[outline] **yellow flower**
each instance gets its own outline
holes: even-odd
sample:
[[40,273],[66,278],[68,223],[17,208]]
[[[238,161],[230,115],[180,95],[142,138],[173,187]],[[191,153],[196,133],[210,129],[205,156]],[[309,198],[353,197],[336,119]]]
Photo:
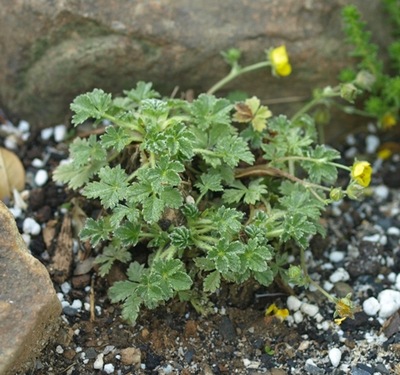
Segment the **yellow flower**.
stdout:
[[289,59],[286,48],[283,44],[282,46],[272,49],[269,53],[269,60],[271,63],[273,71],[273,74],[275,74],[279,76],[287,76],[291,74],[292,68],[290,64]]
[[392,156],[393,152],[388,148],[383,148],[377,152],[377,156],[379,159],[386,160],[390,158]]
[[380,123],[383,129],[389,129],[396,125],[397,121],[395,116],[394,115],[390,113],[386,113],[380,120]]
[[353,165],[351,171],[351,175],[352,179],[362,186],[365,187],[369,186],[370,182],[371,182],[372,168],[369,162],[363,161],[356,161]]
[[277,318],[281,321],[285,320],[289,314],[289,313],[288,309],[279,309],[273,302],[267,309],[265,313],[265,316],[269,316],[271,315]]
[[351,293],[349,293],[343,298],[337,299],[334,313],[335,323],[339,325],[347,318],[355,319],[354,318],[354,313],[361,311],[361,310],[359,306],[355,306],[351,299]]

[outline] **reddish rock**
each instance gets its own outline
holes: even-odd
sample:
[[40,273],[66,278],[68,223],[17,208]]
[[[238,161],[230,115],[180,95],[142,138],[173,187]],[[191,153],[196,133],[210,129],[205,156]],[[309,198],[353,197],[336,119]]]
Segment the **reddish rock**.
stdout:
[[28,252],[26,245],[19,233],[13,217],[4,204],[0,200],[0,332],[0,375],[14,375],[19,371],[27,369],[52,336],[58,327],[61,310],[61,306],[54,289],[46,268]]
[[226,90],[239,89],[266,100],[271,99],[309,98],[314,88],[336,83],[337,73],[349,61],[341,25],[341,6],[352,2],[358,6],[373,33],[374,41],[383,46],[387,46],[390,27],[380,1],[346,0],[319,1],[315,0],[227,0],[223,1],[161,0],[144,1],[104,0],[33,0],[29,1],[6,1],[0,8],[0,101],[8,112],[28,119],[33,127],[54,125],[66,120],[70,103],[75,96],[98,87],[108,92],[121,93],[123,89],[131,89],[138,80],[153,81],[156,89],[169,96],[177,84],[181,90],[194,89],[196,94],[206,90],[229,71],[219,52],[235,46],[243,51],[243,65],[260,61],[264,56],[265,49],[283,44],[287,46],[293,66],[293,75],[284,79],[273,78],[269,71],[260,71],[246,75],[229,85]]

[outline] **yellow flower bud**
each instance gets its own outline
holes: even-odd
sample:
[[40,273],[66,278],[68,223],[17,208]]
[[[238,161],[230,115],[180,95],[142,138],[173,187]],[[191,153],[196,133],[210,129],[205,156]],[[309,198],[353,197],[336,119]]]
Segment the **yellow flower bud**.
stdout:
[[353,165],[351,171],[351,176],[353,180],[363,187],[368,187],[371,181],[372,169],[372,168],[369,162],[363,161],[356,161]]
[[396,117],[392,114],[390,113],[386,113],[380,120],[380,124],[382,127],[382,128],[386,130],[391,128],[396,125],[397,121]]
[[273,73],[279,76],[287,76],[291,74],[292,68],[290,64],[289,59],[286,48],[283,44],[282,46],[272,49],[269,53],[269,57],[268,55],[269,60],[271,63],[273,71]]

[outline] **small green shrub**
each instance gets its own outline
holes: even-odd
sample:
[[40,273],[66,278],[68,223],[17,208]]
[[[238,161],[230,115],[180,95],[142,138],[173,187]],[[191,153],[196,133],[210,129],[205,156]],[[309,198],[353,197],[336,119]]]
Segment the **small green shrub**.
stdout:
[[[379,127],[383,129],[388,129],[398,124],[400,112],[400,42],[399,38],[400,34],[400,0],[382,0],[387,12],[393,28],[393,33],[394,41],[389,44],[387,50],[390,60],[390,65],[386,70],[382,60],[379,55],[379,47],[371,41],[371,34],[367,29],[366,23],[362,21],[360,13],[354,5],[350,5],[343,7],[342,16],[344,23],[344,28],[347,38],[347,42],[353,46],[352,55],[357,58],[359,62],[355,68],[347,68],[341,72],[340,79],[344,82],[348,82],[352,81],[356,87],[368,92],[366,99],[362,104],[364,108],[360,111],[354,112],[361,114],[377,119]],[[352,107],[349,111],[353,111]]]
[[[127,264],[127,280],[116,282],[109,290],[110,301],[123,303],[122,316],[131,323],[137,320],[141,306],[152,309],[172,298],[188,299],[200,310],[206,305],[207,297],[218,289],[223,281],[239,283],[252,279],[265,286],[269,286],[277,275],[300,286],[315,283],[308,277],[305,267],[287,266],[283,248],[307,248],[310,238],[317,233],[326,233],[319,219],[326,205],[347,195],[357,199],[371,180],[371,168],[368,162],[357,162],[351,167],[338,164],[339,152],[316,142],[317,134],[313,119],[302,111],[291,119],[283,115],[275,116],[255,97],[236,103],[211,95],[222,85],[239,75],[255,69],[271,66],[274,74],[281,76],[290,74],[291,69],[285,48],[279,47],[268,52],[266,61],[242,68],[238,62],[240,55],[236,49],[223,54],[232,69],[229,75],[218,83],[206,94],[201,94],[193,102],[161,97],[149,83],[139,82],[135,88],[115,98],[100,89],[78,96],[71,105],[74,126],[95,119],[94,126],[106,120],[108,124],[101,135],[91,135],[85,139],[77,138],[70,144],[70,159],[55,170],[54,179],[68,184],[70,189],[78,189],[85,198],[99,200],[103,209],[100,217],[89,218],[80,234],[82,240],[88,240],[99,253],[97,260],[101,276],[107,275],[115,261]],[[349,184],[346,188],[334,187],[339,167],[349,172]],[[335,303],[347,306],[338,316],[352,316],[353,308],[350,298],[337,300],[327,295]],[[320,99],[342,95],[346,86],[341,85],[336,88],[321,90]],[[138,263],[134,252],[139,246],[148,250],[147,263]]]

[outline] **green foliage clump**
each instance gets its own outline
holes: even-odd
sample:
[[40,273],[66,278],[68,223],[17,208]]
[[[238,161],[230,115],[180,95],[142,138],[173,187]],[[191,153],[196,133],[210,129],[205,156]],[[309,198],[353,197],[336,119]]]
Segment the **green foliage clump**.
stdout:
[[400,42],[399,38],[400,34],[400,4],[399,0],[382,0],[390,19],[393,29],[393,34],[394,40],[388,46],[388,54],[390,58],[390,66],[386,70],[382,60],[379,55],[379,49],[377,45],[372,42],[371,32],[367,30],[367,25],[362,19],[359,10],[353,5],[344,6],[342,13],[342,17],[344,22],[344,30],[346,34],[348,43],[353,46],[352,55],[357,58],[359,62],[355,68],[348,68],[342,71],[340,77],[343,82],[353,82],[356,87],[364,91],[369,92],[364,104],[364,114],[377,119],[380,127],[384,129],[390,128],[399,123],[400,109]]
[[[313,119],[303,112],[290,119],[282,115],[275,117],[256,97],[234,104],[226,99],[203,93],[192,102],[179,99],[162,98],[149,83],[139,82],[135,88],[124,92],[124,96],[114,98],[100,89],[78,96],[71,105],[74,126],[93,119],[95,126],[102,124],[104,132],[84,138],[76,138],[70,145],[70,159],[55,170],[54,179],[80,191],[85,198],[97,200],[103,209],[100,217],[89,218],[80,234],[81,238],[89,241],[98,252],[99,275],[105,276],[116,261],[127,264],[126,280],[116,282],[109,290],[110,300],[123,303],[122,317],[133,323],[137,318],[141,307],[153,308],[175,297],[190,301],[199,308],[206,303],[208,295],[217,291],[223,281],[241,283],[251,278],[268,287],[277,275],[288,281],[294,269],[288,273],[282,248],[307,248],[311,236],[326,232],[320,221],[321,212],[327,204],[355,190],[360,191],[369,184],[371,172],[368,162],[359,162],[353,170],[338,163],[339,152],[316,142],[317,134]],[[332,187],[337,178],[338,167],[351,172],[348,190]],[[232,71],[225,82],[241,73],[253,70],[248,67],[241,68],[236,60],[239,54],[229,54]],[[285,64],[275,66],[276,73],[290,71],[285,49],[281,47],[276,51],[269,52],[270,56],[284,55]],[[309,283],[307,272],[303,269],[293,280],[301,286]],[[147,252],[146,261],[139,261],[135,251],[145,248]],[[327,96],[336,95],[340,90],[330,88],[321,92]],[[268,63],[258,63],[255,67],[263,67]],[[216,84],[212,92],[222,85]]]

